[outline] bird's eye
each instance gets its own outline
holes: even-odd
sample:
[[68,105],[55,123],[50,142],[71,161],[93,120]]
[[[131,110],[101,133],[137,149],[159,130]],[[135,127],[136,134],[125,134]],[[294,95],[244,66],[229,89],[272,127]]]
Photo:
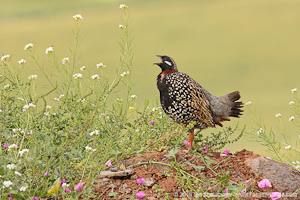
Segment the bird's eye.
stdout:
[[171,65],[173,64],[168,61],[163,61],[170,66],[173,66]]

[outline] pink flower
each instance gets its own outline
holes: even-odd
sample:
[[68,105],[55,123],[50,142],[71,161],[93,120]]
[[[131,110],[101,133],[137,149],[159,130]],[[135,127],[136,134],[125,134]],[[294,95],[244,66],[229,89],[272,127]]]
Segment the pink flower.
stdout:
[[247,180],[242,183],[245,183],[246,184],[250,182],[250,180]]
[[26,136],[28,136],[28,133],[25,133]]
[[228,189],[226,188],[224,191],[224,195],[226,195],[228,193]]
[[71,190],[68,188],[67,188],[63,191],[70,193],[71,193]]
[[48,175],[48,171],[46,171],[44,175],[44,177],[47,177]]
[[60,176],[60,174],[57,170],[57,175]]
[[203,153],[207,153],[207,148],[203,148]]
[[142,199],[145,195],[145,193],[143,192],[138,192],[137,194],[136,192],[136,196],[138,199]]
[[32,200],[40,200],[36,197],[33,197]]
[[243,189],[241,192],[242,194],[246,194],[247,192],[247,188]]
[[105,165],[110,167],[111,166],[112,166],[111,160],[109,159],[105,164]]
[[84,182],[80,182],[82,183],[78,183],[74,188],[74,190],[78,190],[82,189],[82,188],[84,184]]
[[145,180],[144,178],[140,178],[136,180],[138,184],[142,184]]
[[61,186],[63,183],[66,183],[66,180],[64,179],[62,179],[60,183]]
[[13,200],[14,195],[8,195],[7,198],[8,196],[9,200]]
[[213,146],[213,142],[211,142],[211,148]]
[[270,198],[273,200],[275,200],[281,198],[281,193],[279,192],[274,192],[270,194]]
[[184,144],[187,146],[191,145],[190,144],[190,142],[186,141],[184,141]]
[[267,179],[265,179],[261,180],[258,184],[258,187],[262,188],[269,187],[271,186],[271,182]]
[[227,149],[223,152],[225,154],[229,154],[230,150],[228,149]]
[[4,143],[3,148],[7,148],[9,145],[9,143]]
[[154,125],[154,120],[150,121],[150,124],[153,125]]
[[227,156],[227,154],[220,153],[220,157]]

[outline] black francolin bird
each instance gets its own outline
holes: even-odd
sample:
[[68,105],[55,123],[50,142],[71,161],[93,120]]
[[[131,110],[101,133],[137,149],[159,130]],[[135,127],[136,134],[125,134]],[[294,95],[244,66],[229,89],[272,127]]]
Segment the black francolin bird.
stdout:
[[238,117],[242,114],[243,110],[240,109],[244,106],[242,102],[237,102],[240,98],[240,92],[236,91],[223,96],[214,96],[207,91],[198,83],[186,74],[178,71],[177,66],[173,59],[167,56],[156,55],[162,60],[160,63],[153,63],[160,67],[162,71],[157,78],[157,86],[160,92],[160,100],[162,108],[167,115],[177,123],[187,125],[191,122],[196,122],[196,124],[189,134],[189,141],[191,149],[194,136],[194,129],[197,128],[201,130],[210,127],[215,127],[215,125],[223,126],[221,122],[231,120],[227,117]]

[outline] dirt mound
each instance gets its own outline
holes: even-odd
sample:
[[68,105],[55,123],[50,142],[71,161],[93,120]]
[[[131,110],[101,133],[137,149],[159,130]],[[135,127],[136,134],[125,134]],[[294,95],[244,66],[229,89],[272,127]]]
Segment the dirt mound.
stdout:
[[[272,192],[281,192],[282,199],[300,199],[300,194],[295,192],[300,189],[300,172],[288,164],[280,163],[260,155],[255,154],[250,151],[244,150],[221,157],[219,153],[195,154],[191,154],[190,151],[183,147],[176,154],[176,161],[171,151],[153,152],[147,152],[133,156],[112,167],[107,171],[102,171],[99,175],[99,180],[95,181],[96,188],[93,191],[98,198],[96,199],[135,199],[136,192],[144,192],[146,196],[142,199],[171,199],[175,198],[184,199],[189,199],[200,198],[198,199],[224,197],[224,191],[227,187],[229,191],[226,195],[229,195],[237,188],[236,186],[242,184],[246,192],[237,191],[239,198],[252,199],[270,199],[269,197]],[[258,183],[263,179],[268,179],[272,182],[272,187],[266,188],[259,188]],[[144,178],[145,180],[142,185],[137,184],[137,178]],[[229,196],[228,199],[234,199]]]

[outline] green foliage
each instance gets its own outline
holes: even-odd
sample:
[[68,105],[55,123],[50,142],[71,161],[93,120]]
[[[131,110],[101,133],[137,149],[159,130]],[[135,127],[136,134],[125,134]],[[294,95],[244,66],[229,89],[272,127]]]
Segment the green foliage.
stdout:
[[[81,53],[80,46],[83,38],[80,33],[83,20],[75,20],[74,40],[70,49],[72,57],[59,60],[55,47],[47,53],[49,63],[40,61],[34,47],[27,49],[29,58],[26,62],[30,62],[38,68],[37,76],[28,76],[24,68],[18,66],[8,58],[3,59],[1,65],[0,88],[0,120],[1,145],[0,156],[0,185],[4,185],[4,181],[12,181],[12,186],[0,187],[0,198],[12,194],[23,199],[28,199],[33,196],[40,198],[45,198],[51,195],[61,195],[65,198],[77,198],[81,195],[87,196],[92,195],[88,191],[92,189],[90,182],[95,179],[98,172],[105,167],[104,163],[109,159],[116,160],[124,156],[135,154],[152,141],[158,140],[166,132],[174,132],[179,126],[163,114],[157,102],[152,103],[153,109],[149,108],[149,100],[145,100],[143,108],[139,108],[135,103],[136,96],[133,92],[132,68],[133,62],[132,29],[129,23],[129,15],[126,9],[122,9],[122,21],[126,28],[120,29],[120,46],[119,67],[113,79],[107,75],[104,64],[98,64],[98,73],[93,75],[89,74],[89,69],[84,69],[80,63]],[[72,193],[66,192],[56,181],[65,179]],[[48,92],[40,93],[39,79],[47,80],[48,84],[43,86]],[[72,189],[78,182],[85,182],[84,187],[76,192]],[[117,95],[121,90],[126,91],[125,96]],[[25,191],[20,191],[17,187],[26,187]],[[51,68],[51,73],[47,73],[45,68]],[[8,168],[10,164],[16,165],[12,169]],[[154,119],[155,125],[149,124]],[[182,143],[183,139],[175,141]]]
[[[81,65],[82,52],[80,48],[83,38],[81,34],[82,19],[74,20],[75,26],[73,32],[74,36],[70,50],[72,57],[61,59],[57,53],[55,47],[48,47],[47,54],[48,62],[39,60],[40,54],[35,52],[35,46],[26,49],[28,56],[27,62],[36,67],[37,75],[27,73],[25,68],[13,62],[10,57],[2,57],[0,83],[0,118],[1,122],[0,127],[1,146],[0,153],[0,184],[6,187],[0,187],[0,199],[12,194],[21,199],[28,199],[33,197],[44,198],[61,196],[66,199],[76,199],[80,196],[93,198],[91,182],[97,177],[97,173],[106,167],[104,163],[110,159],[114,162],[124,157],[144,152],[150,146],[158,150],[172,149],[166,157],[174,157],[175,161],[171,166],[178,171],[187,185],[195,190],[193,185],[204,181],[189,174],[176,163],[176,155],[186,136],[187,132],[180,130],[181,125],[176,124],[163,113],[157,100],[150,103],[148,99],[144,99],[144,105],[140,107],[135,103],[136,96],[133,89],[134,83],[132,74],[133,58],[133,41],[132,30],[127,9],[122,9],[122,20],[123,26],[120,30],[120,46],[119,65],[115,75],[109,77],[104,64],[97,64],[97,74],[92,74]],[[204,135],[198,134],[197,148],[205,148],[211,141],[214,145],[210,146],[208,150],[217,150],[229,142],[228,137],[235,131],[227,127],[224,133],[220,132],[204,139]],[[79,183],[84,183],[84,187],[75,192],[73,187]],[[214,162],[208,157],[204,157],[207,166]],[[188,161],[186,163],[201,171],[202,166],[196,166]],[[65,179],[67,186],[61,186],[59,182]],[[39,84],[41,79],[48,83],[44,85]],[[115,197],[117,193],[111,191],[110,195]],[[66,187],[72,192],[65,192]],[[17,186],[25,190],[20,191]],[[149,123],[154,120],[154,124]],[[164,194],[167,199],[168,194]]]
[[[256,123],[257,127],[251,129],[249,133],[248,133],[255,141],[260,143],[268,149],[265,150],[273,156],[272,158],[278,161],[288,163],[293,166],[297,169],[300,168],[300,151],[299,146],[300,138],[299,134],[300,126],[299,116],[300,118],[300,101],[297,95],[297,88],[292,89],[293,99],[289,104],[293,112],[293,116],[288,119],[284,118],[279,112],[274,116],[277,118],[279,126],[275,128],[267,128],[263,122],[262,118],[258,119],[256,116],[255,112],[252,108],[251,102],[249,105],[249,111],[252,116],[255,123]],[[298,132],[294,132],[290,133],[287,127],[293,125]],[[285,125],[284,121],[288,121],[289,125]]]

